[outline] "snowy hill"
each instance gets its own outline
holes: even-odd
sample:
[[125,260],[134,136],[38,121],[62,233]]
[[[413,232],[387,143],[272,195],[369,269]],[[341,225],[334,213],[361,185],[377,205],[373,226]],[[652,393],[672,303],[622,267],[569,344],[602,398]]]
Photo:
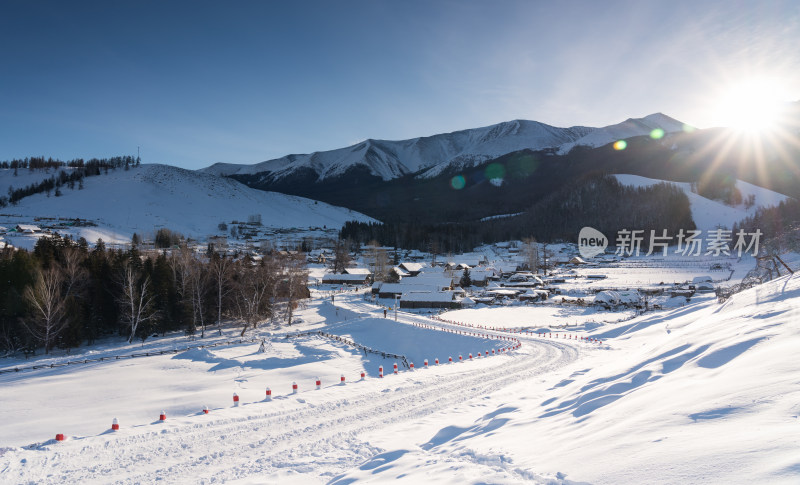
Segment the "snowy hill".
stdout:
[[714,200],[707,199],[692,191],[690,183],[673,182],[626,174],[614,175],[620,183],[637,187],[643,187],[665,182],[673,184],[681,188],[686,194],[691,204],[692,216],[697,228],[706,232],[716,228],[719,224],[730,229],[734,223],[754,214],[761,207],[769,207],[774,206],[790,197],[740,180],[736,180],[736,186],[742,194],[742,198],[747,199],[751,194],[755,197],[753,206],[748,208],[743,204],[733,207]]
[[243,165],[218,163],[201,171],[218,175],[244,175],[263,174],[263,179],[279,180],[303,170],[313,172],[319,181],[342,175],[350,169],[357,167],[366,167],[372,175],[388,180],[425,169],[430,169],[422,176],[429,177],[434,176],[450,168],[461,168],[470,167],[500,156],[523,149],[541,150],[550,148],[566,151],[577,145],[601,146],[622,138],[649,134],[654,128],[660,128],[667,132],[676,132],[682,130],[683,124],[660,113],[640,119],[629,119],[622,123],[601,128],[575,126],[568,128],[560,128],[533,121],[516,120],[485,127],[401,141],[369,140],[346,148],[309,154],[291,155],[253,165]]
[[85,178],[83,190],[63,189],[63,196],[57,197],[38,194],[23,199],[18,205],[5,207],[2,225],[13,227],[13,223],[31,221],[35,218],[79,218],[94,221],[98,227],[75,228],[74,236],[82,235],[93,242],[100,236],[106,241],[129,241],[132,233],[147,234],[160,227],[166,227],[192,237],[201,238],[219,232],[217,227],[221,222],[246,221],[250,215],[261,215],[263,226],[275,228],[339,227],[349,220],[372,221],[368,217],[350,210],[299,197],[252,189],[233,180],[164,165],[141,165],[128,171],[119,169],[104,175]]

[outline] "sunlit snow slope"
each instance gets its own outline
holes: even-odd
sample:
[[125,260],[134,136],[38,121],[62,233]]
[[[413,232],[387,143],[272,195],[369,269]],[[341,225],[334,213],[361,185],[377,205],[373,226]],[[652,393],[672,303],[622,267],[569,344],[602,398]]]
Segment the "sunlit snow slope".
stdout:
[[637,187],[645,187],[664,182],[673,184],[681,188],[686,194],[690,201],[693,219],[697,227],[705,232],[713,229],[720,225],[724,226],[730,229],[734,223],[754,214],[761,207],[768,207],[777,205],[790,197],[740,180],[736,180],[736,185],[745,200],[751,194],[755,196],[754,205],[748,209],[743,203],[736,206],[730,206],[717,201],[708,199],[691,191],[691,183],[673,182],[627,174],[614,175],[620,183]]
[[189,236],[202,237],[219,232],[217,226],[222,222],[247,221],[249,216],[261,214],[263,226],[282,228],[339,227],[349,220],[372,221],[367,216],[342,208],[300,197],[256,190],[232,180],[170,166],[153,164],[141,166],[127,171],[119,169],[104,175],[85,178],[83,190],[63,188],[61,197],[38,194],[23,199],[18,205],[5,208],[2,212],[29,218],[43,217],[78,218],[93,220],[100,226],[117,233],[127,240],[133,232],[148,233],[160,227],[167,227]]

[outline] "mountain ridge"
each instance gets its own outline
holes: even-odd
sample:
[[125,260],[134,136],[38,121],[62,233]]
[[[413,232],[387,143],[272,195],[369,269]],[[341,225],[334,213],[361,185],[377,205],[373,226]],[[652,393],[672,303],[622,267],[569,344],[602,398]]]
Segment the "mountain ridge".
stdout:
[[683,123],[661,113],[656,113],[640,118],[630,118],[620,123],[599,128],[576,125],[564,129],[536,121],[518,119],[487,126],[404,140],[389,140],[371,139],[346,147],[307,154],[294,154],[250,165],[217,163],[198,171],[223,176],[240,175],[259,175],[262,182],[275,181],[287,178],[300,170],[309,169],[315,173],[317,182],[337,177],[358,166],[367,167],[369,173],[386,181],[417,173],[421,179],[437,175],[453,167],[470,167],[505,154],[525,149],[536,150],[550,150],[564,154],[576,146],[599,147],[623,138],[645,135],[658,128],[668,133],[683,131]]

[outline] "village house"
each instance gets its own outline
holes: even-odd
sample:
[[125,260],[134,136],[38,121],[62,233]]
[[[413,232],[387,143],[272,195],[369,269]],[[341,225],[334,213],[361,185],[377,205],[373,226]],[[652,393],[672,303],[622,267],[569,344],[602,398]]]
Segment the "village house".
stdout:
[[331,273],[323,275],[322,284],[346,285],[356,285],[360,286],[369,284],[371,277],[369,274],[334,274]]
[[425,264],[421,263],[404,262],[399,265],[399,269],[400,268],[410,276],[417,276],[422,270],[425,266]]
[[15,225],[15,231],[19,233],[31,234],[40,232],[43,230],[39,226],[33,225],[21,224]]
[[441,292],[431,291],[416,291],[402,294],[400,300],[400,308],[415,309],[424,308],[456,309],[461,308],[461,299],[465,293],[459,290]]

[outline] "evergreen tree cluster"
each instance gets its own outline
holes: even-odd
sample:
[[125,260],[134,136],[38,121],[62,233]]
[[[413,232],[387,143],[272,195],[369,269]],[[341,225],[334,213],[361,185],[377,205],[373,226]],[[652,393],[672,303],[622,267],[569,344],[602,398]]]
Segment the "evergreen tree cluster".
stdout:
[[685,193],[675,185],[663,183],[645,187],[632,187],[621,184],[613,177],[596,174],[591,174],[567,184],[555,193],[536,203],[523,213],[515,216],[462,223],[421,224],[417,223],[371,223],[347,222],[340,231],[340,239],[350,239],[360,244],[375,240],[380,244],[430,252],[435,254],[470,251],[479,245],[534,236],[539,242],[575,242],[581,227],[590,226],[599,230],[608,236],[613,244],[616,233],[621,229],[644,230],[645,244],[651,230],[655,230],[659,236],[665,228],[670,236],[682,229],[690,230],[696,227],[691,217],[690,203]]
[[290,322],[292,312],[302,298],[308,297],[307,276],[304,256],[276,252],[257,262],[246,256],[236,259],[212,253],[197,254],[184,246],[181,250],[141,252],[134,246],[127,250],[109,250],[100,239],[92,249],[83,238],[77,241],[57,235],[40,238],[32,252],[8,248],[0,249],[0,353],[44,347],[45,352],[57,347],[70,349],[85,343],[90,345],[103,336],[116,335],[143,340],[155,334],[177,331],[204,336],[212,325],[221,332],[221,319],[229,318],[243,326],[242,334],[265,319],[281,316]]
[[796,199],[787,199],[776,206],[760,208],[751,216],[734,225],[732,233],[737,234],[739,230],[743,230],[747,233],[754,233],[759,229],[762,234],[761,244],[769,249],[779,253],[790,251],[800,252],[800,202]]
[[9,187],[8,196],[0,196],[0,208],[5,207],[10,204],[15,205],[23,198],[40,193],[50,193],[54,191],[56,196],[62,195],[61,188],[65,186],[71,189],[75,189],[77,184],[79,189],[83,188],[83,179],[86,177],[99,175],[118,168],[127,168],[140,165],[140,159],[129,156],[121,156],[102,159],[93,158],[89,160],[75,159],[66,162],[50,158],[38,157],[33,157],[0,162],[0,169],[13,169],[16,176],[19,169],[26,169],[30,171],[41,170],[49,171],[58,169],[59,173],[39,182],[16,188]]

